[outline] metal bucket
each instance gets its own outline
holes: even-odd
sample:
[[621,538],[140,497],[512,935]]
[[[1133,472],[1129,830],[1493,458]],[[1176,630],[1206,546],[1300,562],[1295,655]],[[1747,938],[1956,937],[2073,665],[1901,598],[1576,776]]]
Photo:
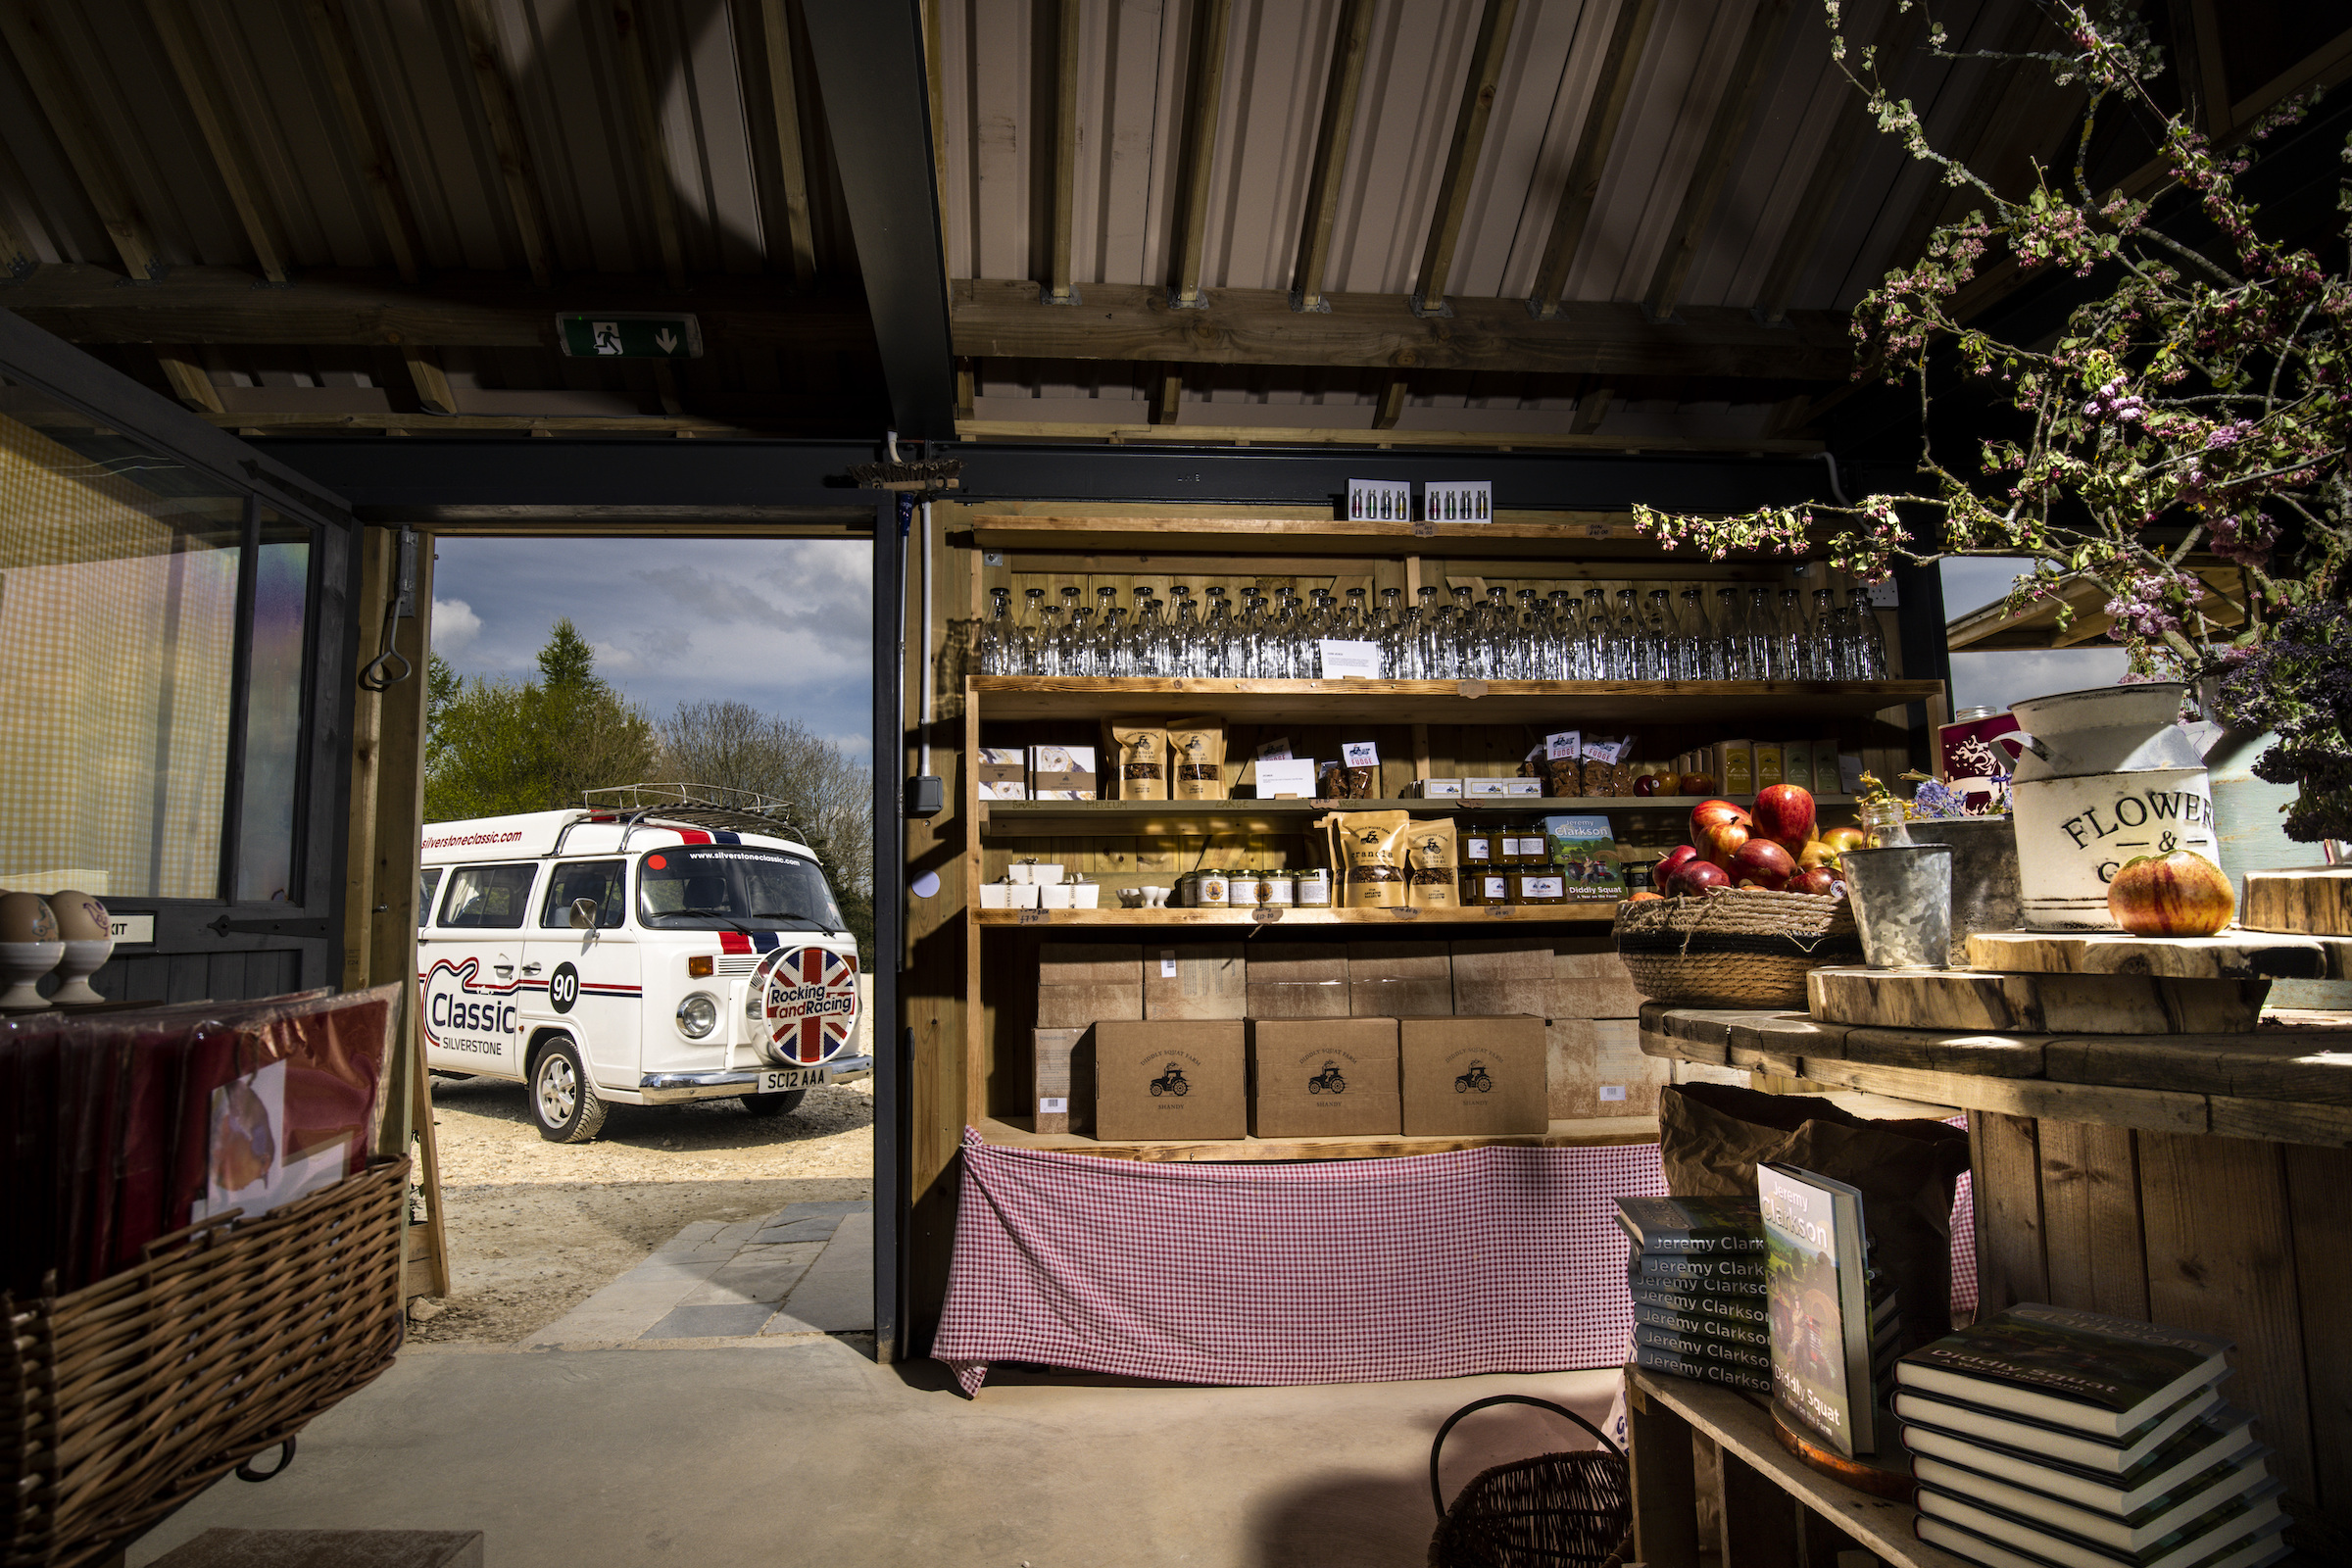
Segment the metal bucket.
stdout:
[[2023,919],[2017,836],[2013,819],[2003,816],[1913,820],[1906,824],[1910,839],[1917,844],[1944,843],[1952,847],[1950,881],[1950,967],[1967,967],[1966,938],[1973,933],[2016,931]]
[[2035,929],[2116,930],[2106,907],[2106,886],[2128,858],[2187,849],[2218,861],[2210,782],[2193,736],[2176,721],[2184,688],[2180,683],[2142,683],[2054,695],[2013,705],[2022,730],[1995,738],[2019,754],[2011,798],[2020,861],[2023,924]]
[[1951,944],[1951,876],[1953,853],[1949,845],[1928,844],[1848,851],[1840,857],[1868,966],[1886,970],[1945,967]]

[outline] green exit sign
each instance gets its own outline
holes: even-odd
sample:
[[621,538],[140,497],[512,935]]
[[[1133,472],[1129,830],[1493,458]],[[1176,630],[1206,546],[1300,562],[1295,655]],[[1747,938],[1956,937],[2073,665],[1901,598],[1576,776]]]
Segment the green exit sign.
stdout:
[[564,356],[582,358],[662,359],[697,358],[704,352],[698,318],[691,314],[668,314],[616,312],[557,316],[560,347]]

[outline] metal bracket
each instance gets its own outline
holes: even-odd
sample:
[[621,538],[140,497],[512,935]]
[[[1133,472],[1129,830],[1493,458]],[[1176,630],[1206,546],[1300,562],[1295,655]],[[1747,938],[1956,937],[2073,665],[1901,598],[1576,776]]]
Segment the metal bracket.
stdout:
[[297,919],[233,920],[224,914],[205,926],[220,937],[236,934],[308,938],[324,938],[328,936],[330,923],[326,918]]
[[1311,304],[1307,302],[1303,290],[1294,289],[1289,292],[1290,309],[1295,312],[1312,312],[1330,314],[1332,307],[1327,294],[1317,294]]
[[1041,303],[1050,306],[1063,307],[1083,304],[1080,290],[1073,284],[1065,295],[1057,296],[1049,288],[1041,290]]
[[1452,318],[1454,313],[1448,301],[1441,295],[1434,307],[1428,304],[1422,295],[1415,293],[1410,298],[1409,303],[1412,314],[1419,318]]
[[1189,302],[1182,300],[1178,295],[1177,291],[1171,288],[1167,292],[1165,300],[1166,308],[1173,310],[1208,310],[1208,294],[1204,289],[1197,298]]

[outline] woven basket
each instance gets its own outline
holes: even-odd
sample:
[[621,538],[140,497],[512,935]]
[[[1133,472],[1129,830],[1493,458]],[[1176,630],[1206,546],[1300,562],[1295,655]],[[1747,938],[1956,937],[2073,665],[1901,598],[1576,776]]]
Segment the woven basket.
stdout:
[[158,1240],[144,1263],[66,1296],[22,1304],[0,1292],[11,1343],[0,1356],[0,1561],[7,1568],[74,1568],[117,1551],[224,1473],[292,1437],[320,1413],[387,1369],[402,1340],[401,1272],[409,1161],[383,1163],[252,1222],[212,1223]]
[[1849,904],[1840,898],[1751,889],[1620,904],[1615,928],[1616,948],[1636,988],[1654,1001],[1679,1005],[1805,1006],[1805,973],[1812,968],[1862,961],[1862,947]]
[[[1430,1568],[1613,1568],[1621,1562],[1632,1522],[1628,1459],[1602,1433],[1575,1413],[1550,1401],[1506,1394],[1478,1400],[1453,1413],[1441,1428],[1431,1450],[1431,1486],[1441,1519],[1427,1553]],[[1507,1402],[1548,1409],[1581,1427],[1600,1443],[1600,1448],[1551,1453],[1492,1467],[1476,1476],[1447,1507],[1441,1488],[1439,1462],[1446,1437],[1456,1423],[1475,1411]]]

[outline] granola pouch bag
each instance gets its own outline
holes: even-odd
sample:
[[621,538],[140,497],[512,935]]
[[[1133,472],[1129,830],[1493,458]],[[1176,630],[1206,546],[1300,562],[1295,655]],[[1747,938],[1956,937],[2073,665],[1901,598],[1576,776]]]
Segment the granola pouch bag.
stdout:
[[1407,903],[1411,907],[1453,908],[1460,905],[1459,864],[1456,822],[1451,818],[1410,821],[1406,830]]
[[1172,769],[1169,790],[1171,799],[1183,801],[1209,801],[1227,799],[1224,775],[1226,741],[1223,719],[1213,715],[1168,720],[1167,754]]
[[1404,810],[1338,813],[1336,836],[1346,859],[1347,906],[1390,908],[1407,906],[1408,858],[1406,835],[1411,820]]
[[1163,720],[1131,720],[1106,724],[1109,737],[1109,788],[1116,790],[1113,798],[1126,801],[1164,801],[1168,799],[1168,730]]

